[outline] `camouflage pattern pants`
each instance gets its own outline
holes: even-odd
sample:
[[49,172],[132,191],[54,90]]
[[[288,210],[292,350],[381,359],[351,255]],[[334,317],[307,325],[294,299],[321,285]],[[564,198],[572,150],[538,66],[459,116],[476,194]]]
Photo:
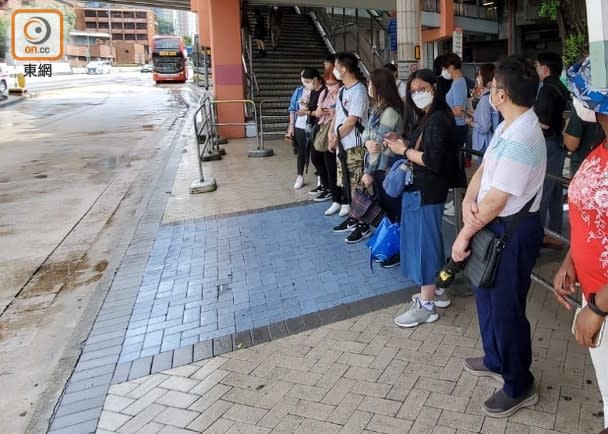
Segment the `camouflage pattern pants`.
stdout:
[[[345,151],[346,157],[346,169],[349,176],[350,184],[351,196],[352,198],[352,193],[360,182],[364,173],[364,162],[365,148],[361,147],[354,147]],[[337,156],[337,185],[344,188],[343,177],[343,172],[344,168],[341,160]]]

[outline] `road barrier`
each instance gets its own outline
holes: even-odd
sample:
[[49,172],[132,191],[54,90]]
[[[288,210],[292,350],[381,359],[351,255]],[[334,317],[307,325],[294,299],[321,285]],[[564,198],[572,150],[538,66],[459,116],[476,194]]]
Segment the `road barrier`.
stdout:
[[[248,157],[256,158],[273,156],[274,154],[273,149],[265,149],[263,143],[260,142],[260,137],[259,130],[257,127],[258,123],[258,119],[256,105],[253,100],[241,99],[243,100],[211,100],[212,109],[211,112],[212,119],[211,126],[213,131],[216,131],[218,126],[240,126],[247,127],[251,126],[251,122],[223,122],[221,123],[216,121],[217,118],[216,111],[217,106],[221,104],[243,104],[246,112],[253,114],[254,124],[256,127],[255,135],[256,139],[256,149],[250,150],[248,152]],[[215,136],[211,138],[215,141]]]
[[[211,141],[210,138],[213,132],[211,126],[211,98],[207,92],[199,101],[199,106],[194,115],[194,127],[196,139],[197,159],[197,163],[199,174],[199,178],[192,182],[190,189],[191,194],[210,192],[216,190],[217,186],[216,180],[212,178],[206,180],[204,177],[202,163],[209,160],[205,159],[207,148]],[[216,159],[221,159],[220,154]]]

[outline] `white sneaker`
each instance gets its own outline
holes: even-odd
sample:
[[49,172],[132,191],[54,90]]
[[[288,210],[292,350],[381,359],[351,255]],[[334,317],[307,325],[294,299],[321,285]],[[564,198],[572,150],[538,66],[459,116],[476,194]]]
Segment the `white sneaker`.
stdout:
[[303,187],[304,183],[303,177],[302,175],[298,175],[294,184],[294,189],[300,189]]
[[340,203],[334,202],[331,205],[324,213],[325,216],[329,216],[333,215],[339,211],[340,211],[341,207]]
[[348,205],[341,205],[341,208],[339,214],[340,217],[345,217],[349,215],[350,210],[350,206]]
[[397,326],[406,328],[415,327],[422,323],[431,323],[436,321],[440,318],[433,305],[433,310],[429,310],[422,306],[419,300],[411,303],[408,310],[394,318],[394,322]]
[[455,209],[453,201],[451,201],[445,204],[444,214],[447,216],[454,217],[455,215]]
[[[436,294],[433,301],[435,306],[438,307],[442,308],[446,308],[451,305],[452,301],[452,299],[446,290],[441,296],[440,296]],[[412,301],[415,301],[414,302],[420,298],[421,294],[422,293],[417,293],[412,295]]]

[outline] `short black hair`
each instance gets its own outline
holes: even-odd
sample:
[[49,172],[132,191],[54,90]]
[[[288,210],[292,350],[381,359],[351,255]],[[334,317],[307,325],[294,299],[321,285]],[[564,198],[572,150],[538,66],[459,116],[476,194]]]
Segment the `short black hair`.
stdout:
[[460,57],[456,54],[454,53],[449,53],[443,58],[443,62],[442,66],[445,68],[452,66],[459,71],[462,67],[462,61]]
[[388,63],[384,65],[384,68],[394,73],[398,71],[397,66],[392,63]]
[[335,59],[334,63],[339,63],[346,68],[349,72],[354,73],[358,70],[359,61],[355,55],[349,52],[341,52],[335,54]]
[[550,71],[550,75],[555,76],[560,76],[563,70],[563,61],[562,57],[558,54],[554,52],[542,52],[537,55],[537,62],[541,65],[546,66]]
[[507,56],[498,61],[494,74],[494,78],[498,88],[503,88],[515,105],[526,107],[531,107],[535,104],[539,83],[539,77],[533,64],[526,59],[520,56]]
[[316,68],[307,67],[302,70],[301,74],[301,78],[312,79],[321,79],[321,76],[319,72]]
[[335,63],[335,55],[333,54],[329,54],[329,55],[325,57],[324,61],[333,64]]

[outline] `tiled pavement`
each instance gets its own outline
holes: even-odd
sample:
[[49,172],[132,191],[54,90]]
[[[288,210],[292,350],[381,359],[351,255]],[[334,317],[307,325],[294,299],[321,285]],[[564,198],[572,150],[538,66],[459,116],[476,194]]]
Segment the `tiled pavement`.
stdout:
[[[479,337],[472,298],[458,298],[437,323],[410,330],[400,330],[391,323],[399,301],[406,299],[414,289],[381,295],[408,285],[395,270],[379,270],[372,276],[363,246],[344,246],[340,236],[327,231],[333,222],[320,216],[323,205],[283,206],[308,199],[307,193],[291,191],[294,159],[280,142],[273,145],[278,156],[263,160],[246,159],[246,141],[234,141],[225,160],[209,164],[219,190],[208,195],[190,196],[185,193],[195,174],[191,163],[192,143],[183,151],[177,147],[160,179],[136,235],[118,273],[52,421],[52,432],[201,432],[408,432],[546,432],[595,433],[601,427],[599,396],[588,354],[576,344],[567,331],[571,315],[560,309],[545,290],[534,286],[529,310],[534,334],[534,371],[539,381],[541,400],[533,409],[520,412],[505,421],[482,417],[478,405],[499,385],[489,380],[472,377],[462,370],[462,358],[479,353]],[[282,319],[327,307],[330,301],[346,302],[373,294],[375,298],[289,320]],[[348,271],[340,275],[322,274],[333,268],[334,261],[345,263]],[[276,311],[263,316],[255,307],[263,298],[265,307]],[[223,333],[200,329],[202,320]],[[233,333],[225,338],[206,339],[226,332]],[[217,303],[215,311],[202,308]],[[255,212],[271,205],[279,208]],[[312,284],[301,279],[313,276]]]
[[332,307],[411,286],[401,275],[398,268],[386,269],[376,266],[372,273],[365,244],[343,245],[344,234],[330,232],[327,219],[322,213],[328,204],[308,204],[252,213],[196,220],[188,223],[167,225],[159,229],[133,310],[119,362],[126,362],[234,333],[267,325]]
[[539,383],[540,401],[534,408],[525,409],[506,419],[485,418],[480,409],[481,403],[500,386],[495,380],[471,376],[462,369],[462,358],[481,354],[478,327],[472,298],[458,298],[437,323],[409,330],[399,329],[391,323],[399,307],[389,308],[220,356],[135,380],[113,385],[110,389],[98,427],[98,433],[116,432],[177,433],[206,432],[260,433],[267,432],[330,433],[334,432],[433,433],[598,433],[601,428],[601,406],[588,354],[565,332],[569,317],[556,309],[551,295],[536,287],[531,294],[530,314],[534,333],[534,355],[533,370]]

